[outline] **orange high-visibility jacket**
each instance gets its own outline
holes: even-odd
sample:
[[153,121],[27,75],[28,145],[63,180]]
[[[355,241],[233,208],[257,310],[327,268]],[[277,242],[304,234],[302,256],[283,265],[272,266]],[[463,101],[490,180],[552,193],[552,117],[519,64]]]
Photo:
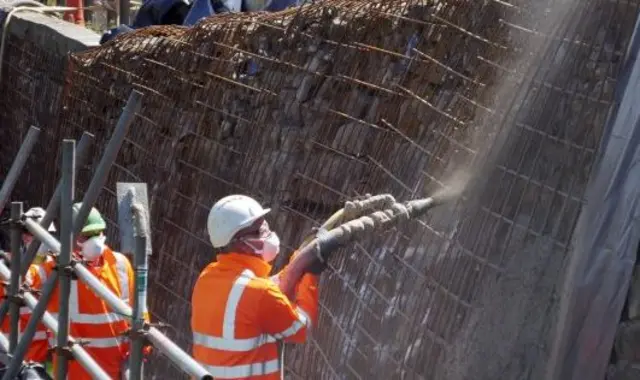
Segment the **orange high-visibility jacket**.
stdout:
[[[130,325],[126,318],[111,310],[107,304],[95,294],[81,280],[72,280],[69,301],[69,307],[70,335],[85,342],[82,346],[110,376],[115,379],[120,378],[120,366],[129,349],[129,343],[126,335]],[[132,305],[134,292],[134,278],[132,266],[127,258],[122,254],[107,248],[102,257],[103,265],[88,268],[99,280],[124,301]],[[68,378],[75,380],[92,379],[78,362],[73,360],[68,362]],[[54,317],[58,317],[59,305],[59,287],[55,287],[48,309]],[[46,279],[40,276],[33,279],[33,288],[40,288]],[[48,264],[44,266],[48,275],[53,269],[55,264]],[[145,316],[148,322],[148,315],[145,304]]]
[[317,318],[318,298],[317,277],[309,274],[303,276],[297,289],[295,305],[288,298],[268,276],[271,266],[259,257],[233,253],[218,255],[217,262],[208,265],[200,275],[195,285],[192,297],[193,356],[217,379],[279,379],[280,364],[278,358],[276,339],[300,343],[305,341],[307,330]]
[[[43,323],[38,323],[34,336],[25,356],[24,360],[43,363],[47,360],[48,350],[48,341],[47,330]],[[31,309],[26,306],[20,307],[19,332],[18,339],[20,339],[28,323],[32,313]],[[30,266],[25,278],[27,284],[30,284],[30,279],[34,273],[44,273],[44,269],[39,265],[34,264]],[[10,331],[10,314],[7,314],[0,328],[2,332],[8,335]],[[4,297],[8,290],[8,287],[0,286],[0,297]],[[46,260],[53,261],[49,256]]]

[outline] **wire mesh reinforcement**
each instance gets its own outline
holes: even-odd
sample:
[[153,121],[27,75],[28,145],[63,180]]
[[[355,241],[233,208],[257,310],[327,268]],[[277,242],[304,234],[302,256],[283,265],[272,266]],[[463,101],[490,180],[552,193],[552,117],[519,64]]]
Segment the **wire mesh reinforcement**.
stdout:
[[[35,47],[22,39],[10,38],[2,85],[2,120],[17,127],[1,132],[12,141],[26,128],[17,121],[41,119],[42,95],[36,91],[47,80],[58,84],[50,98],[61,116],[47,121],[48,136],[74,137],[87,129],[105,142],[132,87],[145,92],[144,103],[97,205],[111,221],[109,238],[117,238],[115,181],[146,181],[150,187],[154,254],[151,258],[150,306],[154,319],[169,324],[167,334],[185,348],[190,348],[190,294],[198,272],[214,258],[204,228],[209,207],[222,196],[237,192],[248,193],[274,209],[270,222],[290,252],[310,230],[351,197],[366,193],[390,193],[400,200],[424,196],[470,180],[462,199],[417,222],[411,222],[337,252],[321,285],[321,312],[310,343],[287,349],[287,376],[296,379],[541,379],[557,300],[555,290],[611,101],[618,72],[637,14],[638,0],[528,1],[326,1],[279,13],[222,15],[204,20],[193,28],[153,27],[118,37],[114,42],[72,57],[64,74],[58,66],[49,74],[42,61],[31,59]],[[47,173],[42,190],[21,183],[20,195],[31,201],[39,202],[55,180],[51,165],[61,152],[57,142],[42,149],[47,159],[31,163],[32,173]],[[181,378],[166,361],[156,360],[145,370],[159,378]],[[88,186],[81,169],[78,175],[78,189]]]

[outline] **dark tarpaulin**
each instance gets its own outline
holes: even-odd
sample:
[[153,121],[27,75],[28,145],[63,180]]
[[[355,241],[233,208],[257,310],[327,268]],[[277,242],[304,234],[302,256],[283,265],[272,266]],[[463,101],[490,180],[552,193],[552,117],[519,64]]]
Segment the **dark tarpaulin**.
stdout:
[[640,48],[640,19],[634,31],[623,69],[618,81],[615,101],[618,105],[611,110],[601,141],[595,169],[587,190],[586,204],[583,208],[574,232],[572,248],[562,293],[555,340],[550,357],[547,380],[604,380],[616,332],[627,296],[640,238],[640,165],[640,84],[640,62],[638,55]]
[[[131,25],[120,25],[105,32],[100,40],[100,44],[103,44],[120,34],[148,26],[155,25],[178,25],[193,26],[201,19],[231,10],[244,9],[243,0],[145,0],[136,14],[136,16]],[[275,12],[283,10],[289,7],[296,6],[303,2],[296,0],[271,0],[268,4],[265,10],[271,12]]]

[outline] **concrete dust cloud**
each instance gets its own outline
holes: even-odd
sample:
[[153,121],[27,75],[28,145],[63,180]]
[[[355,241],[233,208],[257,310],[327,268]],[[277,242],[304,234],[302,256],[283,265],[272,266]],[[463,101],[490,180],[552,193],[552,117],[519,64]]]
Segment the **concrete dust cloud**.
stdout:
[[[509,3],[498,2],[505,7],[506,19],[501,21],[521,30],[512,32],[510,38],[516,53],[511,55],[507,67],[516,68],[501,75],[493,86],[493,95],[490,99],[491,103],[486,105],[486,112],[480,114],[467,126],[470,130],[464,143],[475,152],[472,159],[450,165],[454,167],[451,173],[442,181],[443,187],[435,192],[434,196],[456,198],[462,195],[472,181],[478,184],[484,182],[488,170],[492,170],[504,149],[507,138],[516,124],[512,120],[515,113],[527,112],[524,100],[534,73],[554,70],[549,63],[545,61],[545,52],[569,12],[581,4],[576,0],[549,0],[540,2],[521,0],[517,0]],[[554,73],[545,72],[548,77]]]
[[[460,380],[523,379],[541,379],[545,377],[544,359],[554,317],[553,296],[554,288],[562,266],[562,253],[549,237],[539,237],[532,241],[525,228],[519,229],[511,227],[502,235],[498,226],[487,235],[476,238],[489,246],[487,256],[502,250],[499,266],[506,275],[498,274],[477,279],[477,308],[471,313],[446,356],[445,364],[435,379]],[[562,41],[569,28],[569,15],[592,6],[593,1],[520,2],[513,5],[523,10],[506,21],[521,28],[513,31],[512,41],[520,50],[511,58],[513,70],[496,83],[492,112],[476,121],[473,125],[494,126],[491,130],[476,127],[469,136],[468,145],[477,152],[473,159],[458,166],[444,182],[447,186],[439,191],[463,192],[470,197],[464,206],[464,214],[477,229],[487,232],[487,218],[479,218],[480,212],[472,211],[482,207],[490,208],[496,198],[504,198],[494,202],[506,205],[507,195],[512,199],[520,199],[513,220],[520,218],[525,226],[529,223],[521,205],[524,194],[517,194],[519,189],[512,184],[508,194],[502,194],[499,181],[493,175],[498,165],[505,165],[514,159],[520,137],[515,130],[520,119],[544,120],[530,98],[535,96],[537,104],[547,102],[536,93],[539,82],[553,82],[558,80],[558,74],[573,62],[567,60],[570,41]],[[540,202],[540,208],[550,208],[552,204]],[[457,236],[460,241],[467,236]]]
[[459,197],[464,191],[468,183],[471,176],[471,173],[467,167],[454,172],[444,183],[443,187],[435,191],[432,196],[438,198],[447,198],[453,200]]

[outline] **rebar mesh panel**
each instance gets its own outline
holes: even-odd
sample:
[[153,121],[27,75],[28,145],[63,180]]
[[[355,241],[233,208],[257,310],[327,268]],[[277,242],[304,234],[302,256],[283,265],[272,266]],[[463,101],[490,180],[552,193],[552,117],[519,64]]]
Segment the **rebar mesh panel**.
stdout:
[[[401,200],[425,196],[462,177],[473,177],[460,201],[437,210],[421,220],[409,222],[338,251],[322,279],[320,317],[308,344],[286,348],[287,377],[305,379],[541,379],[546,354],[546,344],[553,321],[554,293],[608,111],[620,65],[636,19],[638,2],[605,0],[561,1],[377,1],[326,1],[274,14],[234,14],[205,19],[193,28],[152,27],[118,37],[115,41],[73,57],[61,102],[58,136],[77,137],[83,129],[96,133],[99,157],[132,87],[145,93],[144,101],[97,205],[110,220],[109,236],[117,247],[115,181],[144,181],[150,185],[154,254],[151,259],[150,307],[154,320],[168,324],[167,334],[186,349],[190,349],[190,294],[199,271],[214,258],[205,231],[206,214],[214,201],[229,193],[247,193],[273,208],[270,222],[289,251],[344,201],[359,194],[389,192]],[[2,97],[2,120],[15,120],[35,102],[17,103],[18,97]],[[146,372],[158,378],[182,378],[166,360],[154,360]],[[26,43],[12,38],[8,62],[15,66]],[[88,185],[88,167],[76,183],[81,191]],[[41,62],[32,60],[20,66],[41,70]],[[26,71],[16,70],[14,81],[28,79]],[[2,133],[15,140],[17,127]],[[46,148],[57,155],[59,146]]]

